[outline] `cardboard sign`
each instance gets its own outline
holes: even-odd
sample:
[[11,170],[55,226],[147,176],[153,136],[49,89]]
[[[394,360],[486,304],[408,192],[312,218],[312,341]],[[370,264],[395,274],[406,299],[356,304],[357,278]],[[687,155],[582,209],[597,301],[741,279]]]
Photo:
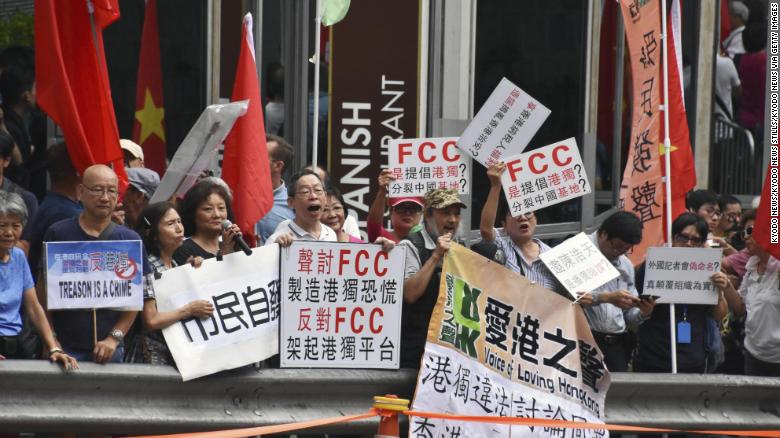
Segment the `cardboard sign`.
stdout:
[[540,254],[540,258],[571,295],[576,298],[576,292],[589,292],[610,281],[620,275],[616,268],[606,259],[598,248],[584,232],[579,234],[567,240],[550,250]]
[[[564,298],[495,263],[491,262],[459,245],[453,244],[445,258],[437,303],[432,313],[427,339],[412,406],[412,410],[462,415],[531,418],[603,423],[605,402],[611,379],[583,312]],[[495,437],[556,436],[589,437],[605,436],[605,430],[565,430],[554,427],[513,426],[410,417],[410,438],[425,429],[425,436]]]
[[143,257],[141,241],[92,241],[88,242],[44,242],[44,248],[46,267],[47,304],[49,310],[112,308],[131,310],[141,310],[143,306]]
[[166,201],[172,196],[181,197],[196,183],[202,172],[210,167],[216,158],[219,147],[229,133],[237,118],[245,114],[248,107],[248,100],[224,104],[216,104],[207,106],[178,148],[159,185],[151,199],[149,204]]
[[458,190],[459,194],[468,194],[470,187],[470,176],[471,160],[460,152],[457,146],[457,138],[431,138],[427,139],[403,139],[391,141],[389,145],[389,168],[396,179],[389,185],[389,197],[398,197],[424,196],[428,191],[439,188],[448,188]]
[[506,158],[506,170],[502,175],[502,185],[513,218],[542,208],[582,196],[592,191],[586,175],[575,139],[569,139],[518,155]]
[[199,269],[186,265],[162,272],[162,277],[154,282],[158,312],[172,311],[194,300],[204,299],[212,302],[214,309],[212,317],[203,320],[192,318],[178,322],[163,330],[165,339],[184,381],[261,361],[278,353],[279,283],[278,270],[279,246],[275,244],[254,249],[250,256],[237,252],[226,255],[221,262],[214,258],[205,260]]
[[397,247],[386,254],[379,245],[363,244],[338,244],[323,242],[300,241],[283,250],[281,270],[281,289],[282,316],[280,340],[280,359],[282,367],[355,368],[376,368],[395,369],[399,368],[401,311],[403,292],[405,249]]
[[458,140],[458,146],[474,159],[487,167],[494,163],[501,161],[507,156],[513,156],[521,153],[549,115],[551,111],[507,79],[503,78]]
[[722,249],[707,248],[649,247],[646,258],[643,294],[658,296],[658,303],[691,304],[700,304],[713,305],[717,304],[719,292],[712,284],[710,277],[721,269]]

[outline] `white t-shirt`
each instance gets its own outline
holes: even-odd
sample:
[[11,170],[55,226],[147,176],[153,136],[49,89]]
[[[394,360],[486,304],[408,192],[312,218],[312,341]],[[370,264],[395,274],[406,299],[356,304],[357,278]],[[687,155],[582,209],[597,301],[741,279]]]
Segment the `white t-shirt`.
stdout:
[[265,245],[269,245],[275,243],[277,238],[282,235],[291,234],[294,236],[294,240],[323,241],[337,242],[337,235],[330,227],[320,223],[321,230],[318,238],[304,230],[294,222],[289,220],[285,220],[278,225],[274,233],[266,240]]
[[768,264],[763,275],[759,276],[756,271],[759,258],[753,255],[746,264],[747,271],[741,283],[739,291],[746,308],[745,333],[744,345],[750,354],[759,360],[780,365],[780,280],[777,275],[780,270],[780,261],[770,256]]
[[716,61],[716,71],[715,94],[725,105],[728,110],[729,114],[724,113],[721,107],[717,102],[713,102],[714,112],[721,115],[730,120],[734,120],[735,116],[732,103],[732,90],[741,85],[737,70],[731,58],[718,54]]

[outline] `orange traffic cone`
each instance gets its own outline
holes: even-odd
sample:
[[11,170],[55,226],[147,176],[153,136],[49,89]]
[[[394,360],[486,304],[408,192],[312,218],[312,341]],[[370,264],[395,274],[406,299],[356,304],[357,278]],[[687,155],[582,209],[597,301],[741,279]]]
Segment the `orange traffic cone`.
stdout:
[[409,400],[401,399],[394,395],[387,395],[384,397],[374,396],[374,406],[380,416],[380,421],[375,438],[395,438],[399,437],[399,429],[398,414],[407,410],[409,406]]

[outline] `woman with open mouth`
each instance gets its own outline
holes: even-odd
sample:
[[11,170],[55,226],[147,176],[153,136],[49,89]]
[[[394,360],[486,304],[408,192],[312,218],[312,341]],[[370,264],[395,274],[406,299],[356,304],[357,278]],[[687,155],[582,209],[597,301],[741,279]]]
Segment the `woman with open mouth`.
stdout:
[[[502,194],[501,175],[506,167],[503,162],[489,166],[487,173],[491,185],[490,190],[482,211],[480,225],[480,233],[483,241],[494,242],[506,257],[505,267],[522,275],[532,281],[569,299],[572,297],[547,268],[538,256],[551,248],[540,240],[534,237],[537,220],[534,212],[529,212],[513,217]],[[496,215],[498,209],[498,218],[508,237],[501,237],[495,227]]]

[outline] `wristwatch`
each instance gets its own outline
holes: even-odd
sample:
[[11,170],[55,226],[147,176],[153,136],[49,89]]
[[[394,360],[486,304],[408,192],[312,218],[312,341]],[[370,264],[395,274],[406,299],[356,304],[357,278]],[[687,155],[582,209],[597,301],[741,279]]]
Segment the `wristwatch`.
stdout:
[[123,341],[124,337],[124,333],[122,330],[118,329],[114,329],[108,334],[116,340],[121,343]]

